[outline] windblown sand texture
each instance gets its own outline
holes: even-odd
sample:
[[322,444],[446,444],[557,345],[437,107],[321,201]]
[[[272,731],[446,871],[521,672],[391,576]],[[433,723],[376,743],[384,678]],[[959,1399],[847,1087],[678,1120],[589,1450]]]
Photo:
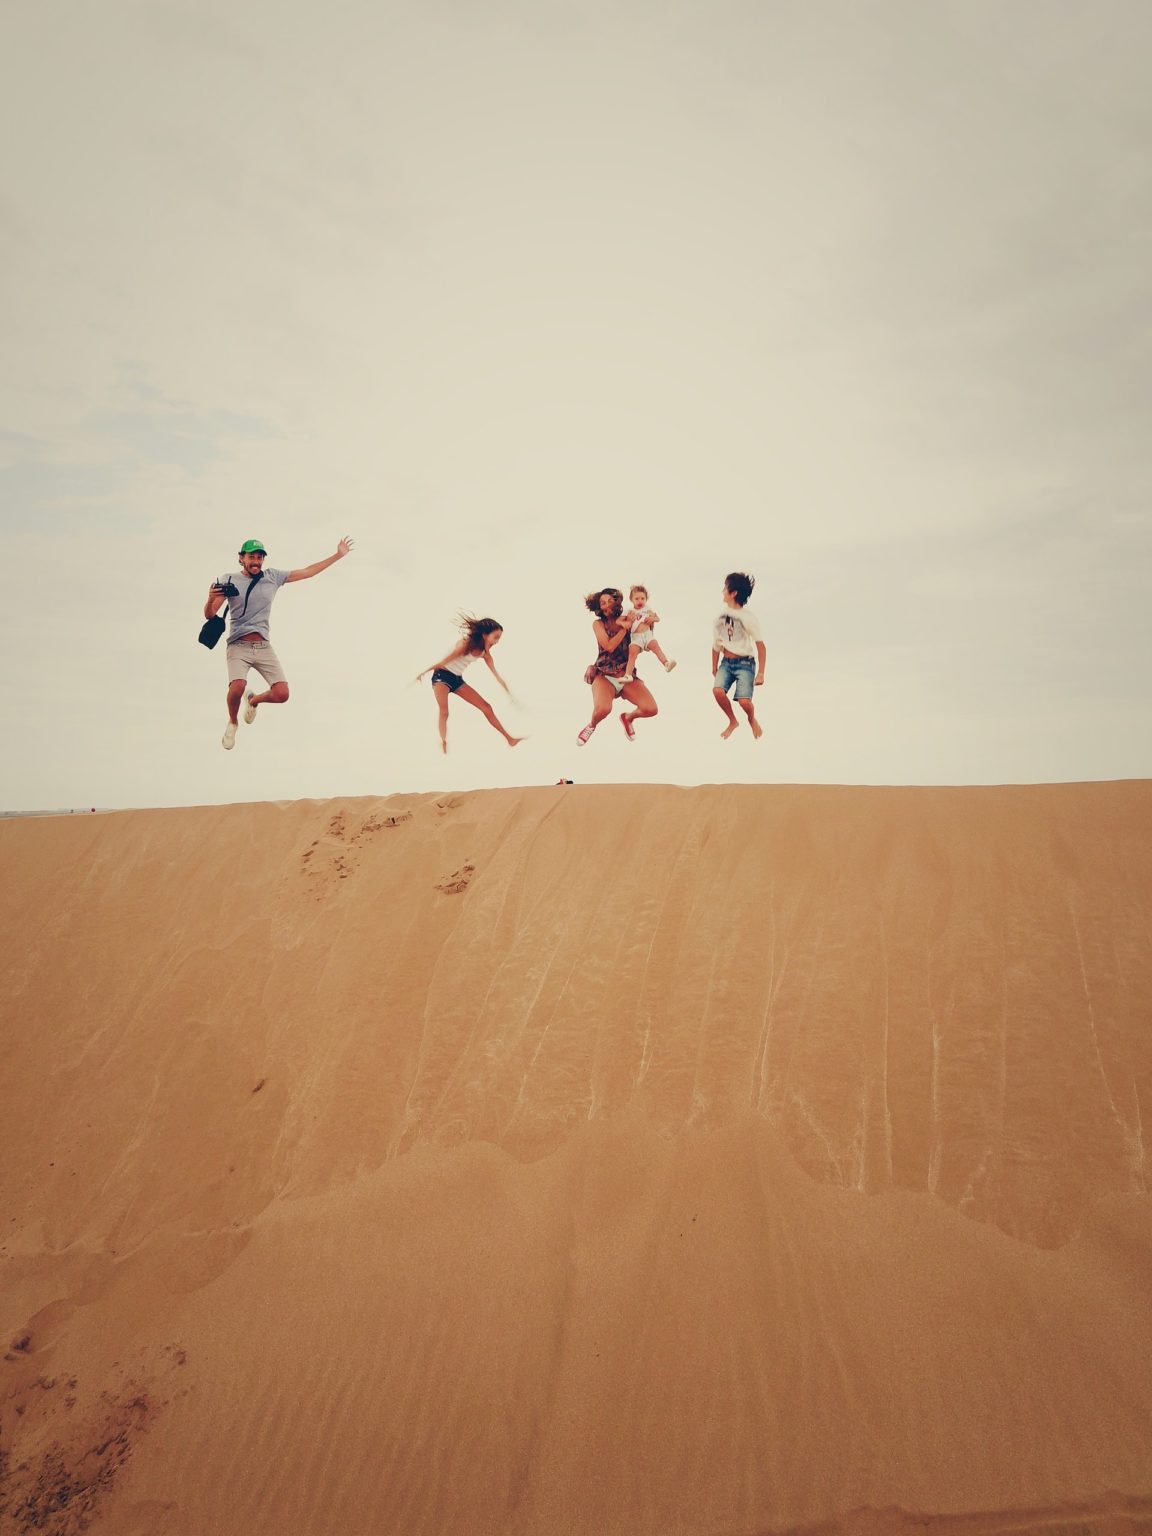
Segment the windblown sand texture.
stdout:
[[1152,1224],[1143,1115],[1152,1109],[1152,783],[1009,788],[564,787],[19,821],[1,825],[0,1322],[0,1531],[109,1536],[758,1536],[779,1532],[1152,1532]]

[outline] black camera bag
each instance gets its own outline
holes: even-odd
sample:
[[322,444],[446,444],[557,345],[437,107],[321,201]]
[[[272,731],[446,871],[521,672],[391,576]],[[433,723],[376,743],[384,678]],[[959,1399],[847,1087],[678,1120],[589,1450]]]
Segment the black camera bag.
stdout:
[[199,631],[199,643],[211,649],[217,644],[226,627],[226,620],[222,615],[218,614],[206,620]]

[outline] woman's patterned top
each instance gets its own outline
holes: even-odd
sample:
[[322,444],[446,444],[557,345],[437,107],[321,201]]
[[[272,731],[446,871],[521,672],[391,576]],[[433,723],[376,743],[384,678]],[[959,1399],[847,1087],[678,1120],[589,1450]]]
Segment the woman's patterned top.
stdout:
[[[627,662],[629,646],[627,637],[613,650],[600,648],[595,664],[596,672],[607,677],[622,677],[627,670]],[[617,632],[627,628],[616,619],[601,618],[598,622],[602,622],[608,639],[614,638]]]

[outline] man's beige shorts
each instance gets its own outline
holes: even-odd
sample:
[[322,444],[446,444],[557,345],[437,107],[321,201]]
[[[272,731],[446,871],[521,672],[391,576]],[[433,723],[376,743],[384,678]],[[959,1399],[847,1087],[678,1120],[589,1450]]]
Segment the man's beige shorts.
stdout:
[[267,641],[241,642],[227,646],[228,676],[229,682],[239,681],[246,682],[250,668],[257,670],[269,687],[287,680],[277,655]]

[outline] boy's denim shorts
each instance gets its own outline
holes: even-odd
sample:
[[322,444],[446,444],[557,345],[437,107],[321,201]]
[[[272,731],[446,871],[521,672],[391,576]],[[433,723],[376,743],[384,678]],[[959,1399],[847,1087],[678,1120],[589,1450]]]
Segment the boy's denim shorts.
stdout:
[[753,697],[755,671],[755,664],[753,658],[747,657],[734,658],[721,655],[714,681],[714,688],[722,690],[726,695],[734,682],[736,686],[734,696],[736,700],[749,699]]

